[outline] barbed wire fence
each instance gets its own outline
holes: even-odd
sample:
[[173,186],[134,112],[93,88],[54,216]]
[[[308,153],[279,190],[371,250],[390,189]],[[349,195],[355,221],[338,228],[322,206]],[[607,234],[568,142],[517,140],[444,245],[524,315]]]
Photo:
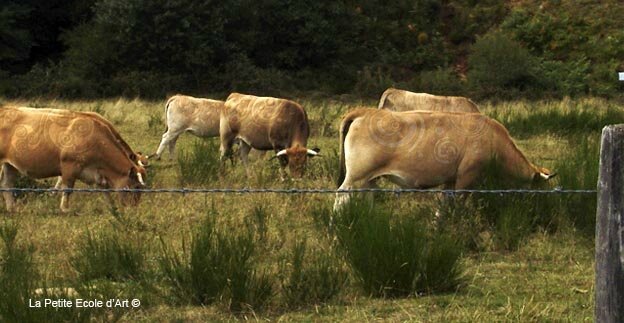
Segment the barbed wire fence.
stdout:
[[347,193],[364,193],[368,192],[377,193],[391,193],[399,195],[405,193],[423,193],[462,194],[597,194],[597,190],[593,189],[565,189],[560,187],[556,187],[552,189],[459,189],[455,190],[449,189],[407,189],[373,188],[341,189],[313,188],[288,188],[284,189],[280,188],[145,188],[137,189],[123,188],[119,189],[99,188],[0,188],[0,192],[27,193],[44,193],[48,192],[53,193],[63,192],[72,193],[112,193],[116,192],[157,194],[161,193],[174,193],[185,194],[202,193],[206,194],[215,193],[258,194],[268,193],[281,194],[324,194]]

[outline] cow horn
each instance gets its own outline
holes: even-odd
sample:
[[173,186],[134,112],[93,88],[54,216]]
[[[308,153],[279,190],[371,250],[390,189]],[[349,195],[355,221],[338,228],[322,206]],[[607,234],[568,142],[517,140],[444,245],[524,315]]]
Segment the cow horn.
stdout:
[[139,172],[137,172],[137,176],[138,180],[142,186],[145,186],[145,183],[142,177],[142,174]]
[[540,171],[540,175],[543,179],[547,180],[556,176],[558,174],[556,173],[548,174],[541,172]]
[[319,153],[316,151],[311,149],[307,149],[307,154],[311,156],[317,156]]
[[138,165],[142,167],[146,167],[145,163],[144,165],[143,162],[140,160],[138,160]]
[[287,154],[287,150],[286,149],[282,149],[284,150],[281,150],[278,152],[277,153],[275,156],[277,157],[282,156]]

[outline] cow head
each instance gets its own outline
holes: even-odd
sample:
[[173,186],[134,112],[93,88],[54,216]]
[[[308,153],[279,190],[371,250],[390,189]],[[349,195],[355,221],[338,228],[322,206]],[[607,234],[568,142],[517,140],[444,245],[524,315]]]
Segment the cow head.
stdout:
[[[128,171],[128,175],[124,179],[122,188],[135,189],[141,189],[145,187],[145,181],[147,177],[146,172],[144,168],[140,166],[134,166]],[[120,197],[122,204],[135,206],[140,202],[141,192],[121,192]]]
[[536,167],[537,171],[535,172],[533,181],[536,183],[543,182],[545,182],[554,177],[557,175],[555,172],[552,172],[546,168],[540,167]]
[[133,163],[134,162],[137,165],[143,167],[148,167],[149,163],[148,158],[151,156],[142,154],[142,152],[137,152],[135,153],[130,153],[129,157]]
[[284,166],[288,165],[290,173],[293,178],[301,178],[305,171],[305,165],[308,157],[314,157],[319,155],[320,148],[309,149],[298,145],[296,146],[281,150],[273,157],[279,158],[281,164]]

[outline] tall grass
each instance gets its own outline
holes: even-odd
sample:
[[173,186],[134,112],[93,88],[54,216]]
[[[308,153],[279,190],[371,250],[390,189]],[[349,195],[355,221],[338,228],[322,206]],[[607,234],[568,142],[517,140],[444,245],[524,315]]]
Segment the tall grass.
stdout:
[[[57,300],[63,299],[75,302],[76,295],[71,293],[68,288],[47,288],[47,282],[42,280],[33,257],[34,251],[33,244],[20,244],[17,240],[18,228],[17,224],[6,221],[0,225],[0,238],[3,246],[0,256],[0,322],[90,322],[103,312],[99,309],[70,307],[52,307],[49,303],[46,307],[44,300],[49,299]],[[36,302],[40,302],[38,308]]]
[[546,106],[546,108],[537,109],[525,108],[530,109],[530,113],[522,113],[521,106],[515,106],[507,110],[494,110],[489,113],[489,116],[499,121],[515,136],[532,136],[543,133],[550,133],[568,136],[580,133],[586,133],[599,132],[606,124],[615,124],[624,122],[624,112],[618,107],[611,105],[602,106],[601,102],[568,102],[564,101],[560,105],[552,106]]
[[289,253],[287,262],[282,264],[281,273],[285,274],[282,280],[282,293],[288,308],[294,309],[308,305],[324,303],[329,301],[340,293],[346,285],[348,280],[348,274],[340,262],[329,252],[325,250],[315,250],[314,256],[310,256],[306,240],[303,239],[296,242],[293,248]]
[[189,150],[181,149],[178,154],[179,180],[181,185],[196,185],[200,186],[209,184],[217,180],[220,168],[219,153],[219,148],[216,140],[205,140],[195,139]]
[[146,262],[143,248],[137,245],[124,236],[118,233],[110,231],[104,231],[98,235],[95,235],[91,232],[87,233],[83,244],[78,247],[77,254],[72,258],[71,263],[74,269],[79,273],[80,277],[83,281],[87,281],[95,279],[106,279],[116,281],[137,280],[141,278],[143,274]]
[[423,292],[432,292],[447,291],[459,285],[461,271],[459,261],[461,254],[461,247],[448,235],[431,230],[427,231],[427,224],[420,220],[425,217],[416,210],[409,214],[396,214],[388,210],[357,199],[353,200],[334,216],[336,220],[335,231],[339,244],[344,251],[347,260],[361,281],[363,289],[369,294],[376,297],[394,297],[411,295]]
[[[573,148],[568,153],[555,164],[555,168],[559,175],[557,179],[559,186],[566,189],[595,189],[597,185],[599,170],[600,136],[597,134],[593,136],[584,136],[580,135],[569,138]],[[597,196],[594,194],[571,194],[569,195],[557,196],[560,204],[560,210],[573,225],[589,236],[593,236],[595,232],[595,215],[597,204]]]
[[193,237],[189,250],[184,250],[182,255],[173,252],[163,244],[163,254],[160,260],[160,268],[171,288],[172,293],[178,302],[205,305],[214,303],[220,300],[225,301],[231,311],[238,312],[244,310],[261,310],[267,303],[273,292],[272,282],[269,276],[256,270],[255,255],[256,244],[253,233],[248,229],[241,232],[237,230],[218,229],[215,224],[214,217],[208,216],[202,223]]

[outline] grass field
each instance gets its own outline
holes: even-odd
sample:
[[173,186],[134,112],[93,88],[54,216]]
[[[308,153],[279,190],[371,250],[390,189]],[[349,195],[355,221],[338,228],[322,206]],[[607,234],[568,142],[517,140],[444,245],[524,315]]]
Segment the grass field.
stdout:
[[[328,231],[325,220],[334,199],[334,194],[298,195],[258,194],[144,194],[139,207],[112,209],[101,194],[74,193],[70,214],[59,213],[59,196],[29,193],[19,198],[17,213],[0,212],[0,232],[7,232],[0,243],[0,285],[15,293],[0,292],[0,303],[12,300],[13,311],[0,306],[0,318],[33,321],[50,314],[43,309],[27,308],[35,287],[73,287],[82,298],[109,299],[141,299],[141,307],[62,312],[53,314],[64,320],[179,321],[227,321],[240,319],[298,321],[528,321],[590,321],[593,317],[594,274],[593,239],[595,196],[498,197],[477,196],[449,212],[447,227],[439,233],[431,226],[437,196],[427,195],[375,196],[375,210],[386,210],[389,229],[406,222],[422,228],[421,238],[454,237],[459,253],[457,282],[450,288],[416,288],[399,296],[367,292],[359,272],[347,256],[352,254]],[[507,126],[519,147],[532,162],[559,172],[551,185],[569,189],[596,188],[599,135],[603,125],[624,122],[624,111],[616,103],[593,98],[564,101],[483,103],[481,109]],[[192,187],[236,188],[336,188],[339,117],[352,106],[371,105],[375,102],[303,99],[313,129],[308,147],[320,147],[324,156],[310,160],[305,181],[280,181],[276,161],[261,155],[252,155],[252,176],[247,179],[240,163],[208,174],[214,179],[204,183],[194,182],[188,171],[190,165],[212,166],[218,153],[217,139],[200,140],[184,134],[177,143],[177,155],[170,159],[167,152],[148,169],[148,186],[153,188]],[[125,99],[85,102],[33,99],[3,103],[98,112],[110,120],[135,151],[154,153],[165,128],[163,120],[164,102]],[[77,298],[66,290],[59,295],[46,295],[50,298]],[[24,185],[53,186],[54,180],[49,180]],[[192,158],[206,149],[213,152],[193,162]],[[16,230],[16,239],[10,240],[10,230]],[[437,263],[429,271],[445,266]],[[393,187],[383,181],[381,187]],[[401,221],[413,217],[415,222]]]

